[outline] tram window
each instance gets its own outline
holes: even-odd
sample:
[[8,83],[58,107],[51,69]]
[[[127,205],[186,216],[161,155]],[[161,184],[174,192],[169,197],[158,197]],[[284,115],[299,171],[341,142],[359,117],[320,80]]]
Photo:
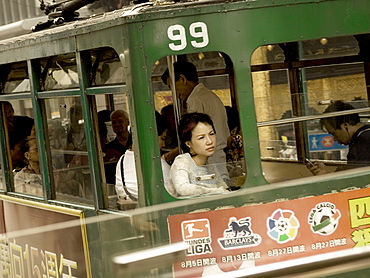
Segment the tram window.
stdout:
[[[271,72],[265,71],[252,73],[252,76],[254,88],[254,98],[256,109],[257,122],[261,122],[275,120],[291,117],[288,111],[292,111],[288,80],[288,74],[286,70],[282,70],[277,72]],[[288,146],[295,146],[295,139],[293,135],[293,124],[285,124],[275,128],[270,126],[259,128],[259,138],[262,157],[279,157],[280,154],[284,155],[280,146],[282,138],[287,138],[283,141],[289,140]],[[291,153],[288,148],[289,157],[295,157],[295,149]],[[272,80],[273,76],[279,76],[278,80]],[[269,109],[270,107],[274,107],[274,109]]]
[[301,60],[309,60],[327,58],[341,57],[346,56],[357,55],[359,52],[359,48],[357,40],[352,35],[347,37],[322,38],[314,40],[309,40],[300,42],[302,50],[301,55]]
[[285,57],[283,51],[279,45],[265,45],[267,46],[262,46],[255,50],[253,53],[251,57],[251,65],[260,65],[265,64],[280,63],[284,62]]
[[122,65],[117,53],[113,49],[109,48],[102,48],[96,50],[92,52],[93,61],[96,61],[94,65],[96,68],[95,75],[93,79],[93,85],[104,85],[121,84],[125,83],[125,76]]
[[2,93],[8,94],[26,92],[30,92],[29,80],[27,70],[27,66],[26,62],[17,62],[19,63],[14,63],[6,65],[1,66],[2,78],[1,82],[4,83]]
[[[101,159],[99,161],[103,163],[102,168],[104,171],[103,186],[105,187],[108,194],[109,207],[112,209],[122,209],[120,200],[124,198],[123,193],[124,194],[121,175],[117,181],[116,178],[116,170],[120,175],[121,165],[117,164],[122,155],[125,155],[127,150],[131,150],[132,141],[130,123],[130,119],[126,94],[119,93],[121,94],[103,95],[96,95],[95,97],[97,109],[98,128],[99,140],[101,145],[102,155]],[[130,173],[126,173],[129,180],[125,177],[128,187],[132,184],[132,180],[130,180]],[[126,157],[131,158],[132,151]]]
[[44,84],[44,91],[52,90],[72,88],[78,88],[79,86],[77,69],[76,58],[74,53],[70,53],[53,57],[46,59],[42,59],[41,62],[43,69],[45,73]]
[[32,104],[30,99],[23,99],[23,100],[1,101],[2,106],[5,123],[4,123],[7,148],[9,151],[9,155],[10,167],[12,171],[14,180],[14,191],[16,192],[42,196],[42,181],[40,171],[38,149],[32,111]]
[[[216,169],[218,173],[222,176],[230,188],[235,189],[239,188],[244,182],[246,174],[242,146],[241,134],[235,89],[235,84],[233,79],[232,64],[230,58],[223,53],[217,52],[201,52],[184,55],[177,57],[177,61],[184,61],[192,63],[196,68],[200,83],[215,93],[223,106],[224,111],[217,109],[221,113],[217,117],[225,119],[226,126],[221,127],[219,123],[216,124],[216,137],[217,135],[217,125],[219,129],[218,134],[222,134],[222,129],[228,134],[225,138],[224,145],[227,149],[221,151],[224,162],[218,162]],[[182,100],[177,96],[173,94],[167,85],[162,80],[162,75],[168,67],[166,56],[156,61],[152,71],[152,81],[156,110],[162,114],[168,121],[168,129],[165,138],[165,146],[160,150],[168,163],[172,164],[177,155],[184,151],[178,149],[180,141],[177,128],[179,119],[182,115],[186,114],[191,107],[187,106],[186,100]],[[169,184],[172,189],[168,191],[172,196],[183,197],[177,193],[173,194],[172,183],[170,179]],[[228,115],[230,118],[230,130],[227,124]],[[219,135],[218,140],[223,143],[222,135]],[[209,167],[208,171],[211,171],[212,166],[205,166]]]
[[[366,89],[366,75],[364,62],[358,61],[359,44],[354,36],[349,37],[333,38],[292,43],[284,43],[273,46],[263,46],[257,49],[253,55],[252,68],[252,76],[257,119],[260,124],[258,128],[263,169],[266,179],[270,182],[287,180],[311,175],[302,162],[305,157],[317,160],[332,160],[329,171],[333,171],[343,164],[346,164],[348,147],[336,143],[328,132],[322,130],[319,117],[331,103],[337,100],[341,100],[354,106],[354,108],[368,107],[368,93]],[[278,65],[271,65],[271,52],[275,47],[282,49],[285,57],[284,62]],[[313,119],[297,121],[293,118],[304,116]],[[281,169],[288,169],[281,162],[290,163],[289,172],[285,172]],[[366,115],[361,113],[362,121],[366,125],[368,119]],[[277,123],[267,124],[262,123],[273,121]]]
[[60,97],[60,98],[45,99],[46,115],[48,126],[48,138],[50,146],[53,174],[57,199],[64,200],[74,200],[74,197],[80,197],[82,202],[89,203],[93,202],[92,196],[91,183],[84,126],[84,121],[80,99],[77,97]]

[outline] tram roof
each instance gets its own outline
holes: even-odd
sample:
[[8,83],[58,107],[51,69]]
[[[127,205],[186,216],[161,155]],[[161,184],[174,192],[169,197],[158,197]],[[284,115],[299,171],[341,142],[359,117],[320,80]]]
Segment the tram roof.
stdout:
[[[179,3],[155,1],[125,7],[121,9],[97,15],[93,15],[88,18],[66,23],[62,25],[36,32],[31,32],[21,36],[0,40],[0,59],[2,63],[23,60],[26,54],[20,55],[24,57],[17,57],[17,55],[4,55],[6,52],[19,49],[23,49],[28,46],[35,45],[39,45],[45,42],[50,42],[59,39],[66,39],[83,34],[86,34],[120,25],[134,23],[178,17],[183,17],[202,14],[217,13],[225,13],[229,11],[264,8],[276,6],[290,6],[301,4],[328,2],[342,2],[348,0],[258,0],[228,1],[228,2],[216,0],[199,0],[201,1],[183,2]],[[27,54],[32,56],[32,52]],[[39,55],[34,54],[36,58]],[[3,61],[4,56],[6,61]],[[27,58],[34,58],[27,56]]]
[[[230,10],[258,8],[276,6],[286,6],[295,4],[310,3],[344,1],[342,0],[244,0],[240,1],[236,0],[231,1],[215,0],[200,0],[196,1],[176,3],[170,1],[155,1],[134,5],[124,7],[124,8],[101,14],[96,15],[92,15],[88,18],[78,20],[71,22],[67,22],[61,25],[36,32],[31,32],[27,34],[11,38],[0,40],[0,50],[2,50],[4,45],[8,45],[16,42],[30,40],[35,40],[46,35],[67,32],[74,30],[74,34],[78,34],[77,30],[82,29],[87,26],[95,26],[94,30],[105,29],[106,27],[105,23],[109,22],[109,26],[112,26],[112,21],[114,21],[113,25],[120,25],[126,22],[139,22],[146,21],[168,17],[182,16],[194,14],[194,10],[188,8],[210,8],[214,6],[216,12],[222,12]],[[200,10],[196,13],[203,12],[213,12],[213,9],[204,11]],[[146,15],[151,14],[150,17]],[[181,14],[177,13],[181,11]]]

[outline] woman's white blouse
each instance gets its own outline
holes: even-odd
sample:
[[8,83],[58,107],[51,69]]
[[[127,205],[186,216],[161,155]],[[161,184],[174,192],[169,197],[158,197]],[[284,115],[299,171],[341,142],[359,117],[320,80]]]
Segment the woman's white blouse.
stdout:
[[221,193],[226,191],[227,186],[221,177],[216,165],[211,165],[197,166],[188,152],[177,156],[170,169],[169,190],[171,194],[177,197],[181,197],[205,194],[210,193]]

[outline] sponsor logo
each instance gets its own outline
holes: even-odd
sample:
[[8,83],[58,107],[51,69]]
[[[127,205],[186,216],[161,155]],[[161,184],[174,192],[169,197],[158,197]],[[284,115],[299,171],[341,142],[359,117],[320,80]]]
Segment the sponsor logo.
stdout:
[[281,244],[294,240],[296,237],[300,224],[293,211],[289,210],[276,209],[273,213],[267,220],[266,224],[268,229],[267,233],[269,237],[278,243]]
[[196,220],[183,221],[181,224],[182,236],[184,241],[188,244],[188,248],[186,251],[186,255],[189,256],[212,253],[211,242],[211,237],[210,224],[208,219],[198,219]]
[[325,202],[315,205],[317,206],[310,211],[308,218],[308,222],[310,225],[312,231],[319,234],[324,235],[329,235],[333,233],[337,228],[339,219],[341,216],[340,210],[336,209],[335,205],[329,202]]
[[244,218],[237,220],[236,216],[229,219],[228,229],[224,229],[224,237],[217,239],[220,245],[224,250],[231,249],[256,246],[261,243],[261,238],[259,234],[254,234],[251,228],[251,218],[249,217]]

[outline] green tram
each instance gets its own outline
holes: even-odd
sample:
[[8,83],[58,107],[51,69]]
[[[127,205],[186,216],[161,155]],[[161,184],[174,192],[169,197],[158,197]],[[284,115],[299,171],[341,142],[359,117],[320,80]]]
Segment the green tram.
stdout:
[[[285,262],[340,251],[349,251],[368,245],[370,200],[370,167],[363,167],[313,177],[303,162],[305,158],[323,162],[332,171],[346,163],[347,148],[334,142],[331,136],[322,130],[319,121],[324,116],[358,113],[364,125],[370,121],[370,6],[368,0],[246,0],[240,1],[148,2],[6,40],[0,41],[1,160],[0,207],[1,277],[177,277],[198,277],[238,270],[251,271],[267,264]],[[216,93],[225,105],[234,109],[239,119],[231,121],[237,128],[243,144],[239,156],[228,159],[228,169],[240,170],[233,180],[239,189],[224,194],[178,198],[172,196],[165,190],[160,158],[170,148],[159,150],[155,113],[172,104],[175,120],[184,112],[174,90],[170,90],[161,80],[161,74],[175,61],[189,61],[196,65],[201,83]],[[105,110],[113,111],[124,109],[129,114],[139,189],[136,208],[118,207],[115,186],[116,159],[105,161],[99,130],[98,112]],[[22,116],[33,119],[34,125],[30,138],[35,138],[40,173],[29,179],[28,185],[37,180],[43,185],[37,190],[17,186],[13,139],[8,114],[13,111],[14,118]],[[145,250],[185,241],[186,248],[178,262],[172,262],[174,255],[152,264],[145,260],[121,265],[118,256],[140,251],[141,259],[145,257]],[[336,99],[351,103],[355,110],[323,115],[324,110]],[[106,124],[109,139],[115,138],[109,120]],[[353,275],[366,275],[366,270],[360,270]],[[345,271],[355,270],[350,266]]]

